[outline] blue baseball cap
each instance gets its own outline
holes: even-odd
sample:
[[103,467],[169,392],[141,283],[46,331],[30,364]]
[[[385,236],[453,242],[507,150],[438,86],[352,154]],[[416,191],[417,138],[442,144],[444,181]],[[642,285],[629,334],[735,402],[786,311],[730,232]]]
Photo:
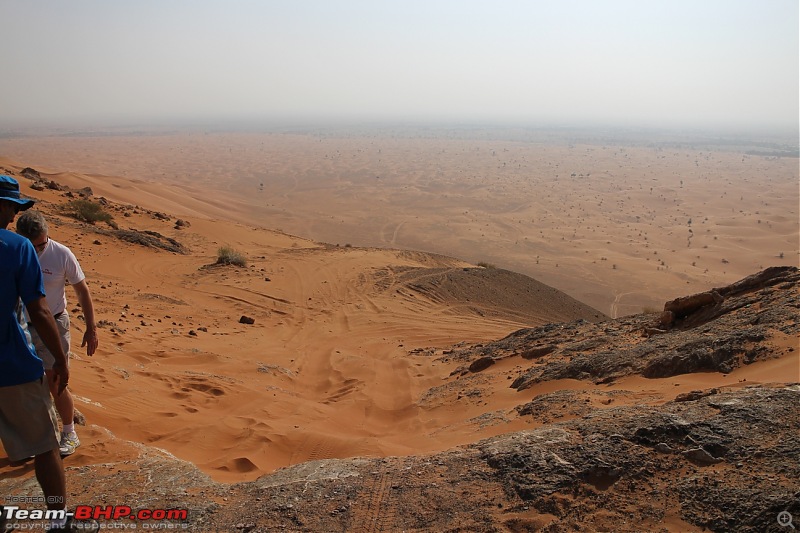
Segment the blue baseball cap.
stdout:
[[27,210],[35,204],[34,200],[22,197],[20,193],[19,183],[13,178],[7,175],[0,175],[0,200],[5,200],[13,202],[19,205],[21,210]]

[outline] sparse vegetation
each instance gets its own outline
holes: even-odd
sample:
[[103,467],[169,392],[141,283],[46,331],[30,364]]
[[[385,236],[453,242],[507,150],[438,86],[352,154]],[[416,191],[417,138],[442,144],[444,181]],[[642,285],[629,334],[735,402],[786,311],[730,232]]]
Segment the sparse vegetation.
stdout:
[[229,246],[223,246],[218,249],[218,254],[216,264],[225,265],[234,265],[243,267],[247,266],[247,262],[245,256],[241,253]]
[[91,224],[98,222],[105,222],[113,226],[113,219],[112,215],[104,210],[100,204],[91,201],[87,199],[77,199],[69,202],[65,205],[64,210],[65,214],[78,220]]

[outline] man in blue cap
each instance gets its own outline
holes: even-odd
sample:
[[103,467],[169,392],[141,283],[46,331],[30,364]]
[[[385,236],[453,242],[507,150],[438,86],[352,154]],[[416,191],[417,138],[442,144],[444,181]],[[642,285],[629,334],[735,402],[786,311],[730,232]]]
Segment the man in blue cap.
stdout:
[[[37,356],[22,316],[21,303],[26,308],[31,322],[56,360],[53,369],[60,393],[67,387],[69,376],[66,356],[61,345],[56,324],[45,299],[42,273],[35,250],[29,240],[6,229],[18,212],[30,208],[35,202],[21,196],[18,182],[10,176],[0,175],[0,438],[10,461],[21,461],[33,456],[36,477],[46,498],[48,510],[66,510],[66,483],[64,469],[59,452],[57,421],[41,359]],[[52,531],[65,530],[66,515],[54,521]],[[0,518],[0,525],[7,518],[4,513]]]

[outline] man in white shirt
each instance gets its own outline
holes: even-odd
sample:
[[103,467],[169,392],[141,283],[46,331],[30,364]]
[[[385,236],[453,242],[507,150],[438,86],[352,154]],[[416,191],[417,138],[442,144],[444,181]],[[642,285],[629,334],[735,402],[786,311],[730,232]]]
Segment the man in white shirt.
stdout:
[[[36,478],[46,498],[48,509],[66,512],[66,479],[58,448],[56,415],[44,377],[42,361],[34,351],[25,322],[21,319],[23,303],[31,322],[39,328],[45,341],[54,351],[56,362],[53,368],[58,389],[64,390],[69,380],[67,360],[59,342],[57,328],[46,302],[40,266],[30,241],[5,229],[20,211],[28,210],[35,202],[20,195],[18,182],[10,176],[0,174],[0,438],[10,461],[19,462],[33,456]],[[10,523],[0,500],[0,531],[12,530],[15,524]],[[65,529],[67,519],[64,515],[53,524],[52,530]]]
[[[47,222],[39,211],[29,210],[18,217],[16,224],[17,233],[29,239],[37,252],[43,275],[48,304],[58,327],[59,335],[64,352],[69,355],[70,343],[70,324],[65,289],[67,284],[72,286],[83,311],[86,329],[81,346],[86,347],[87,355],[92,356],[96,350],[98,343],[93,304],[84,274],[76,258],[69,248],[49,238]],[[56,408],[61,418],[63,426],[60,441],[60,452],[62,456],[71,455],[80,444],[74,425],[74,400],[68,388],[58,395],[52,372],[54,358],[41,340],[35,329],[31,326],[30,333],[37,352],[43,361]]]

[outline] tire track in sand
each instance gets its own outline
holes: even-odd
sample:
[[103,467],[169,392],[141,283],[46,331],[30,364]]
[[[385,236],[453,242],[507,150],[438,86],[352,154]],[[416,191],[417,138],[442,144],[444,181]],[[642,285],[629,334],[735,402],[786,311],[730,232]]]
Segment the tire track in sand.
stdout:
[[348,530],[355,530],[367,533],[392,531],[396,521],[397,507],[393,500],[391,493],[393,482],[391,474],[384,468],[374,473],[375,475],[370,484],[364,486],[357,498],[359,504],[352,509],[352,515]]

